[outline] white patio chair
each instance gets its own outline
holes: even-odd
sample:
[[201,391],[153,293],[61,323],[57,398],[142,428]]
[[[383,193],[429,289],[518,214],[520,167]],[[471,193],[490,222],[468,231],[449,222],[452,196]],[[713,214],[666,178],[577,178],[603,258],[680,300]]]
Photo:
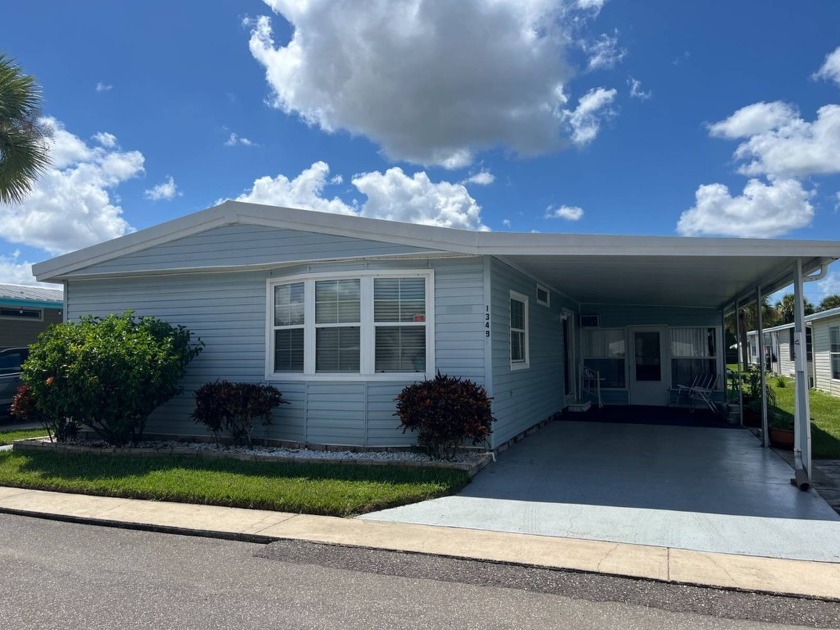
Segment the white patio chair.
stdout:
[[710,374],[707,378],[703,379],[703,383],[693,386],[689,392],[689,399],[693,401],[700,401],[701,404],[705,404],[712,412],[717,413],[718,409],[712,399],[712,395],[718,379],[717,374]]
[[677,393],[676,406],[679,406],[684,395],[685,396],[689,396],[690,391],[699,384],[699,382],[703,376],[702,374],[697,374],[694,378],[690,385],[678,384],[677,387]]

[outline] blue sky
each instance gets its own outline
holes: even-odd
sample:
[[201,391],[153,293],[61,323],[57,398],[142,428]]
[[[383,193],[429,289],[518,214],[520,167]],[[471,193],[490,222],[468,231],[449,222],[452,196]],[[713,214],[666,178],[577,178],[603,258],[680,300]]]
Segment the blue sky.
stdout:
[[[0,281],[30,282],[29,263],[184,215],[230,198],[466,228],[521,231],[836,239],[840,231],[840,3],[830,0],[797,3],[760,0],[694,2],[607,0],[494,0],[370,2],[311,0],[116,3],[103,0],[78,3],[17,3],[5,7],[3,49],[43,85],[45,114],[54,126],[54,168],[37,183],[34,195],[20,206],[0,206]],[[812,301],[840,290],[840,268],[825,281],[806,286]]]

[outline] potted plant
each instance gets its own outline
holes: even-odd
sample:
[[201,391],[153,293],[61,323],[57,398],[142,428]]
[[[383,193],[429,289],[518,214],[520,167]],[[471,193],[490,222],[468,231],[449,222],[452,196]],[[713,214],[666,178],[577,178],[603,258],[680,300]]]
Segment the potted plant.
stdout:
[[791,450],[794,445],[794,417],[789,413],[773,410],[769,422],[769,438],[772,445],[777,448]]

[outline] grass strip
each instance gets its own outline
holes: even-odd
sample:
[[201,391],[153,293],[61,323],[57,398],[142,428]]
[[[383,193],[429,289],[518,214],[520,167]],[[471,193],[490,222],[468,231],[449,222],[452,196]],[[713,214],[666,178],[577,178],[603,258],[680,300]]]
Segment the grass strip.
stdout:
[[0,432],[0,446],[11,444],[13,441],[23,439],[46,436],[48,432],[44,429],[41,428],[37,429],[13,430]]
[[[809,393],[810,412],[812,420],[811,426],[812,440],[812,457],[822,459],[840,459],[840,398],[831,395],[821,391],[812,389]],[[793,379],[773,376],[768,378],[768,383],[775,393],[776,397],[776,407],[792,417],[795,412],[795,391]],[[785,385],[780,387],[781,382]]]
[[470,478],[464,471],[439,468],[297,463],[216,459],[208,460],[178,455],[151,457],[83,453],[23,452],[0,452],[0,485],[95,495],[262,509],[322,515],[349,516],[425,500],[454,493],[467,484]]

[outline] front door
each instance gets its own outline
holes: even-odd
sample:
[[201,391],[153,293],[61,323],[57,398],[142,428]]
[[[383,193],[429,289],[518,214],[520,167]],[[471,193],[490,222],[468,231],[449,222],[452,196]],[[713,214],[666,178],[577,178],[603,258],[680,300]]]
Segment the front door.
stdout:
[[629,392],[630,404],[637,405],[646,405],[663,406],[667,404],[668,388],[668,380],[666,356],[666,329],[657,327],[631,327],[629,331],[630,341],[630,357]]

